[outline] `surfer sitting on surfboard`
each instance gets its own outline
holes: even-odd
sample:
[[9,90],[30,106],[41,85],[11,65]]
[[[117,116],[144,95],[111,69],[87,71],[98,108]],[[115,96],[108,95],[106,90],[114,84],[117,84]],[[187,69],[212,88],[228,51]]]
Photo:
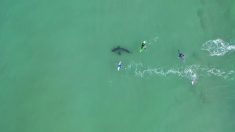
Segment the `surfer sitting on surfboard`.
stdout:
[[139,51],[140,52],[144,51],[147,47],[146,42],[147,41],[143,41],[141,44],[141,47]]
[[183,61],[185,60],[185,56],[182,52],[181,53],[179,49],[178,51],[178,57]]

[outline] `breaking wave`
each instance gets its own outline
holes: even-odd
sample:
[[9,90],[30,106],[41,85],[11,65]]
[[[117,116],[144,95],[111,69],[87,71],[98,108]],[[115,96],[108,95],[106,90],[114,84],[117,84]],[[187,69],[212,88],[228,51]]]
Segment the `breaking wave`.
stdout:
[[230,45],[230,43],[226,42],[221,39],[216,39],[214,40],[210,40],[203,44],[202,46],[202,50],[205,50],[209,52],[210,56],[222,56],[229,52],[234,51],[235,51],[235,45]]
[[227,80],[233,80],[235,72],[233,70],[227,71],[213,67],[210,67],[198,65],[190,65],[177,68],[166,68],[158,67],[150,68],[146,66],[145,66],[141,63],[132,63],[134,64],[129,64],[126,69],[128,69],[134,72],[136,76],[141,77],[143,77],[151,75],[157,75],[162,77],[166,77],[169,75],[174,75],[179,77],[186,78],[191,81],[194,82],[200,77],[210,77],[212,76],[220,78]]

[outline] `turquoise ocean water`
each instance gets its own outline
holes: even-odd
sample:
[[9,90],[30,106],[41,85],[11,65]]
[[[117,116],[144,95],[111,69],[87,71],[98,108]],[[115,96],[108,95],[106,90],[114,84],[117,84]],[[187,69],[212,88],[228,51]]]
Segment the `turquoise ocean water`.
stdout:
[[[0,132],[7,132],[234,132],[235,128],[235,28],[235,0],[182,0],[178,1],[166,0],[99,0],[95,1],[77,0],[59,1],[51,0],[0,0],[0,115]],[[111,49],[119,45],[128,49],[132,53],[119,55],[112,53]],[[178,48],[186,55],[185,62],[181,62],[177,57]],[[139,48],[142,41],[147,41],[148,48],[143,52],[139,54]],[[119,61],[123,62],[124,67],[118,72],[116,66]],[[192,79],[196,79],[195,85],[191,84]]]

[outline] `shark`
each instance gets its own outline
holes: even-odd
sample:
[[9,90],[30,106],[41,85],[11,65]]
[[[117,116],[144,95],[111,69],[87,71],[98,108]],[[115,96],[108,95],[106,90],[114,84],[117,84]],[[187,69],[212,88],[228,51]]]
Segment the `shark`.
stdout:
[[121,55],[123,51],[124,52],[127,53],[131,53],[128,49],[120,47],[121,46],[118,46],[114,48],[113,47],[112,52],[119,54],[117,55]]

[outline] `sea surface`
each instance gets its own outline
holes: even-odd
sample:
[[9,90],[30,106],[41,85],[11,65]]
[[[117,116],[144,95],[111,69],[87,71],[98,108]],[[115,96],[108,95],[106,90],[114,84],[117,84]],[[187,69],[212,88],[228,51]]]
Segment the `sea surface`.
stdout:
[[[0,0],[0,132],[235,132],[235,0],[117,0],[14,0]],[[118,45],[131,51],[131,53],[123,53],[119,55],[110,51]],[[142,41],[147,41],[147,48],[142,53],[138,52]],[[178,58],[178,49],[186,56],[184,62]],[[123,66],[119,72],[117,69],[117,65],[120,60]]]

